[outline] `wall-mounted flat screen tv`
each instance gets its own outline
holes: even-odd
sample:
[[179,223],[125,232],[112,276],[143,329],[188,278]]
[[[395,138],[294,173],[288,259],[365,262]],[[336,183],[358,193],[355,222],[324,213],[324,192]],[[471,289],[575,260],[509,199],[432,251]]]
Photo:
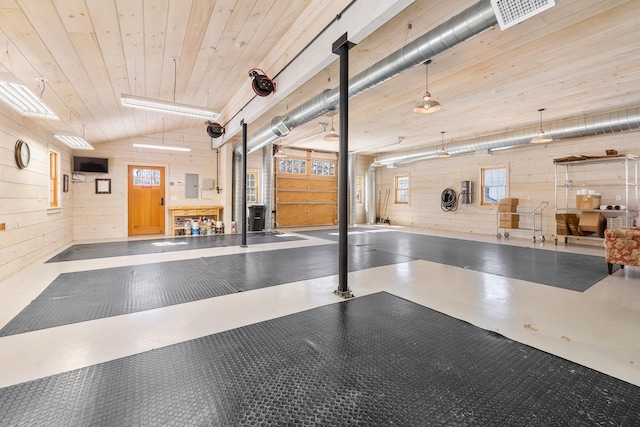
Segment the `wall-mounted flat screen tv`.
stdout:
[[87,157],[73,156],[73,172],[89,172],[104,173],[108,173],[108,158],[97,158]]

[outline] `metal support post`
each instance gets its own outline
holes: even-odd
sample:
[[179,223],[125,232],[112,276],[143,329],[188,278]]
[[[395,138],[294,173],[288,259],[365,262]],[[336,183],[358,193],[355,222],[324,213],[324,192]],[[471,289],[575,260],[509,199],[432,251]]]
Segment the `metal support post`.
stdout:
[[348,162],[349,157],[348,148],[348,102],[349,72],[348,68],[349,60],[349,49],[356,45],[349,42],[346,33],[332,44],[332,53],[340,55],[340,81],[339,90],[340,94],[339,113],[340,117],[339,128],[339,153],[338,176],[339,180],[338,193],[338,214],[339,236],[339,280],[338,289],[334,292],[344,298],[354,297],[348,286],[348,191],[349,173]]
[[241,243],[240,247],[247,247],[247,215],[246,192],[247,166],[247,125],[243,120],[241,121],[242,127],[242,196],[240,222],[242,229]]

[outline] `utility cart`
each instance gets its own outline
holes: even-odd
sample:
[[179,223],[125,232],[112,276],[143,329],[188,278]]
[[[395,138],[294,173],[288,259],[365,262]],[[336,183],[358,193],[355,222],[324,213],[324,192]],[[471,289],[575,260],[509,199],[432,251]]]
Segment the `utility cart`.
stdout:
[[[532,238],[534,243],[536,242],[536,233],[540,231],[540,241],[544,243],[545,239],[543,232],[543,211],[548,206],[548,202],[540,202],[532,211],[528,212],[517,211],[511,212],[502,212],[498,208],[496,220],[496,236],[499,240],[504,236],[505,238],[509,238],[509,229],[513,229],[532,230],[533,234]],[[533,216],[533,223],[532,228],[521,228],[519,225],[519,216]],[[514,216],[516,216],[517,221],[513,221]],[[501,228],[503,229],[503,233],[499,233]],[[539,221],[539,229],[538,226],[538,219]]]

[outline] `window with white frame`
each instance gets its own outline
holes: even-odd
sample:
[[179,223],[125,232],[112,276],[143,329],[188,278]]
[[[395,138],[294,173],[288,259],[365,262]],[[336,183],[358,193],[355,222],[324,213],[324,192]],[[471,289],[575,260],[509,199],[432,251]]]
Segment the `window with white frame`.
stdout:
[[247,172],[246,179],[246,202],[255,204],[258,203],[258,172],[254,171],[249,171],[251,172]]
[[409,190],[410,184],[409,175],[403,176],[395,176],[395,204],[409,204]]
[[482,194],[481,205],[490,205],[498,203],[500,199],[506,197],[507,191],[508,176],[506,167],[494,167],[490,168],[481,168]]

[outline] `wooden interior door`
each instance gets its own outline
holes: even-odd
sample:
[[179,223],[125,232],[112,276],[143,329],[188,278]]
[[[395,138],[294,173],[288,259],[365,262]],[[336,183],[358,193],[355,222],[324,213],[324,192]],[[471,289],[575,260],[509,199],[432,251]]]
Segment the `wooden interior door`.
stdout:
[[165,234],[165,205],[164,201],[165,193],[165,171],[163,167],[141,166],[128,166],[128,235],[132,236],[136,235],[161,234]]

